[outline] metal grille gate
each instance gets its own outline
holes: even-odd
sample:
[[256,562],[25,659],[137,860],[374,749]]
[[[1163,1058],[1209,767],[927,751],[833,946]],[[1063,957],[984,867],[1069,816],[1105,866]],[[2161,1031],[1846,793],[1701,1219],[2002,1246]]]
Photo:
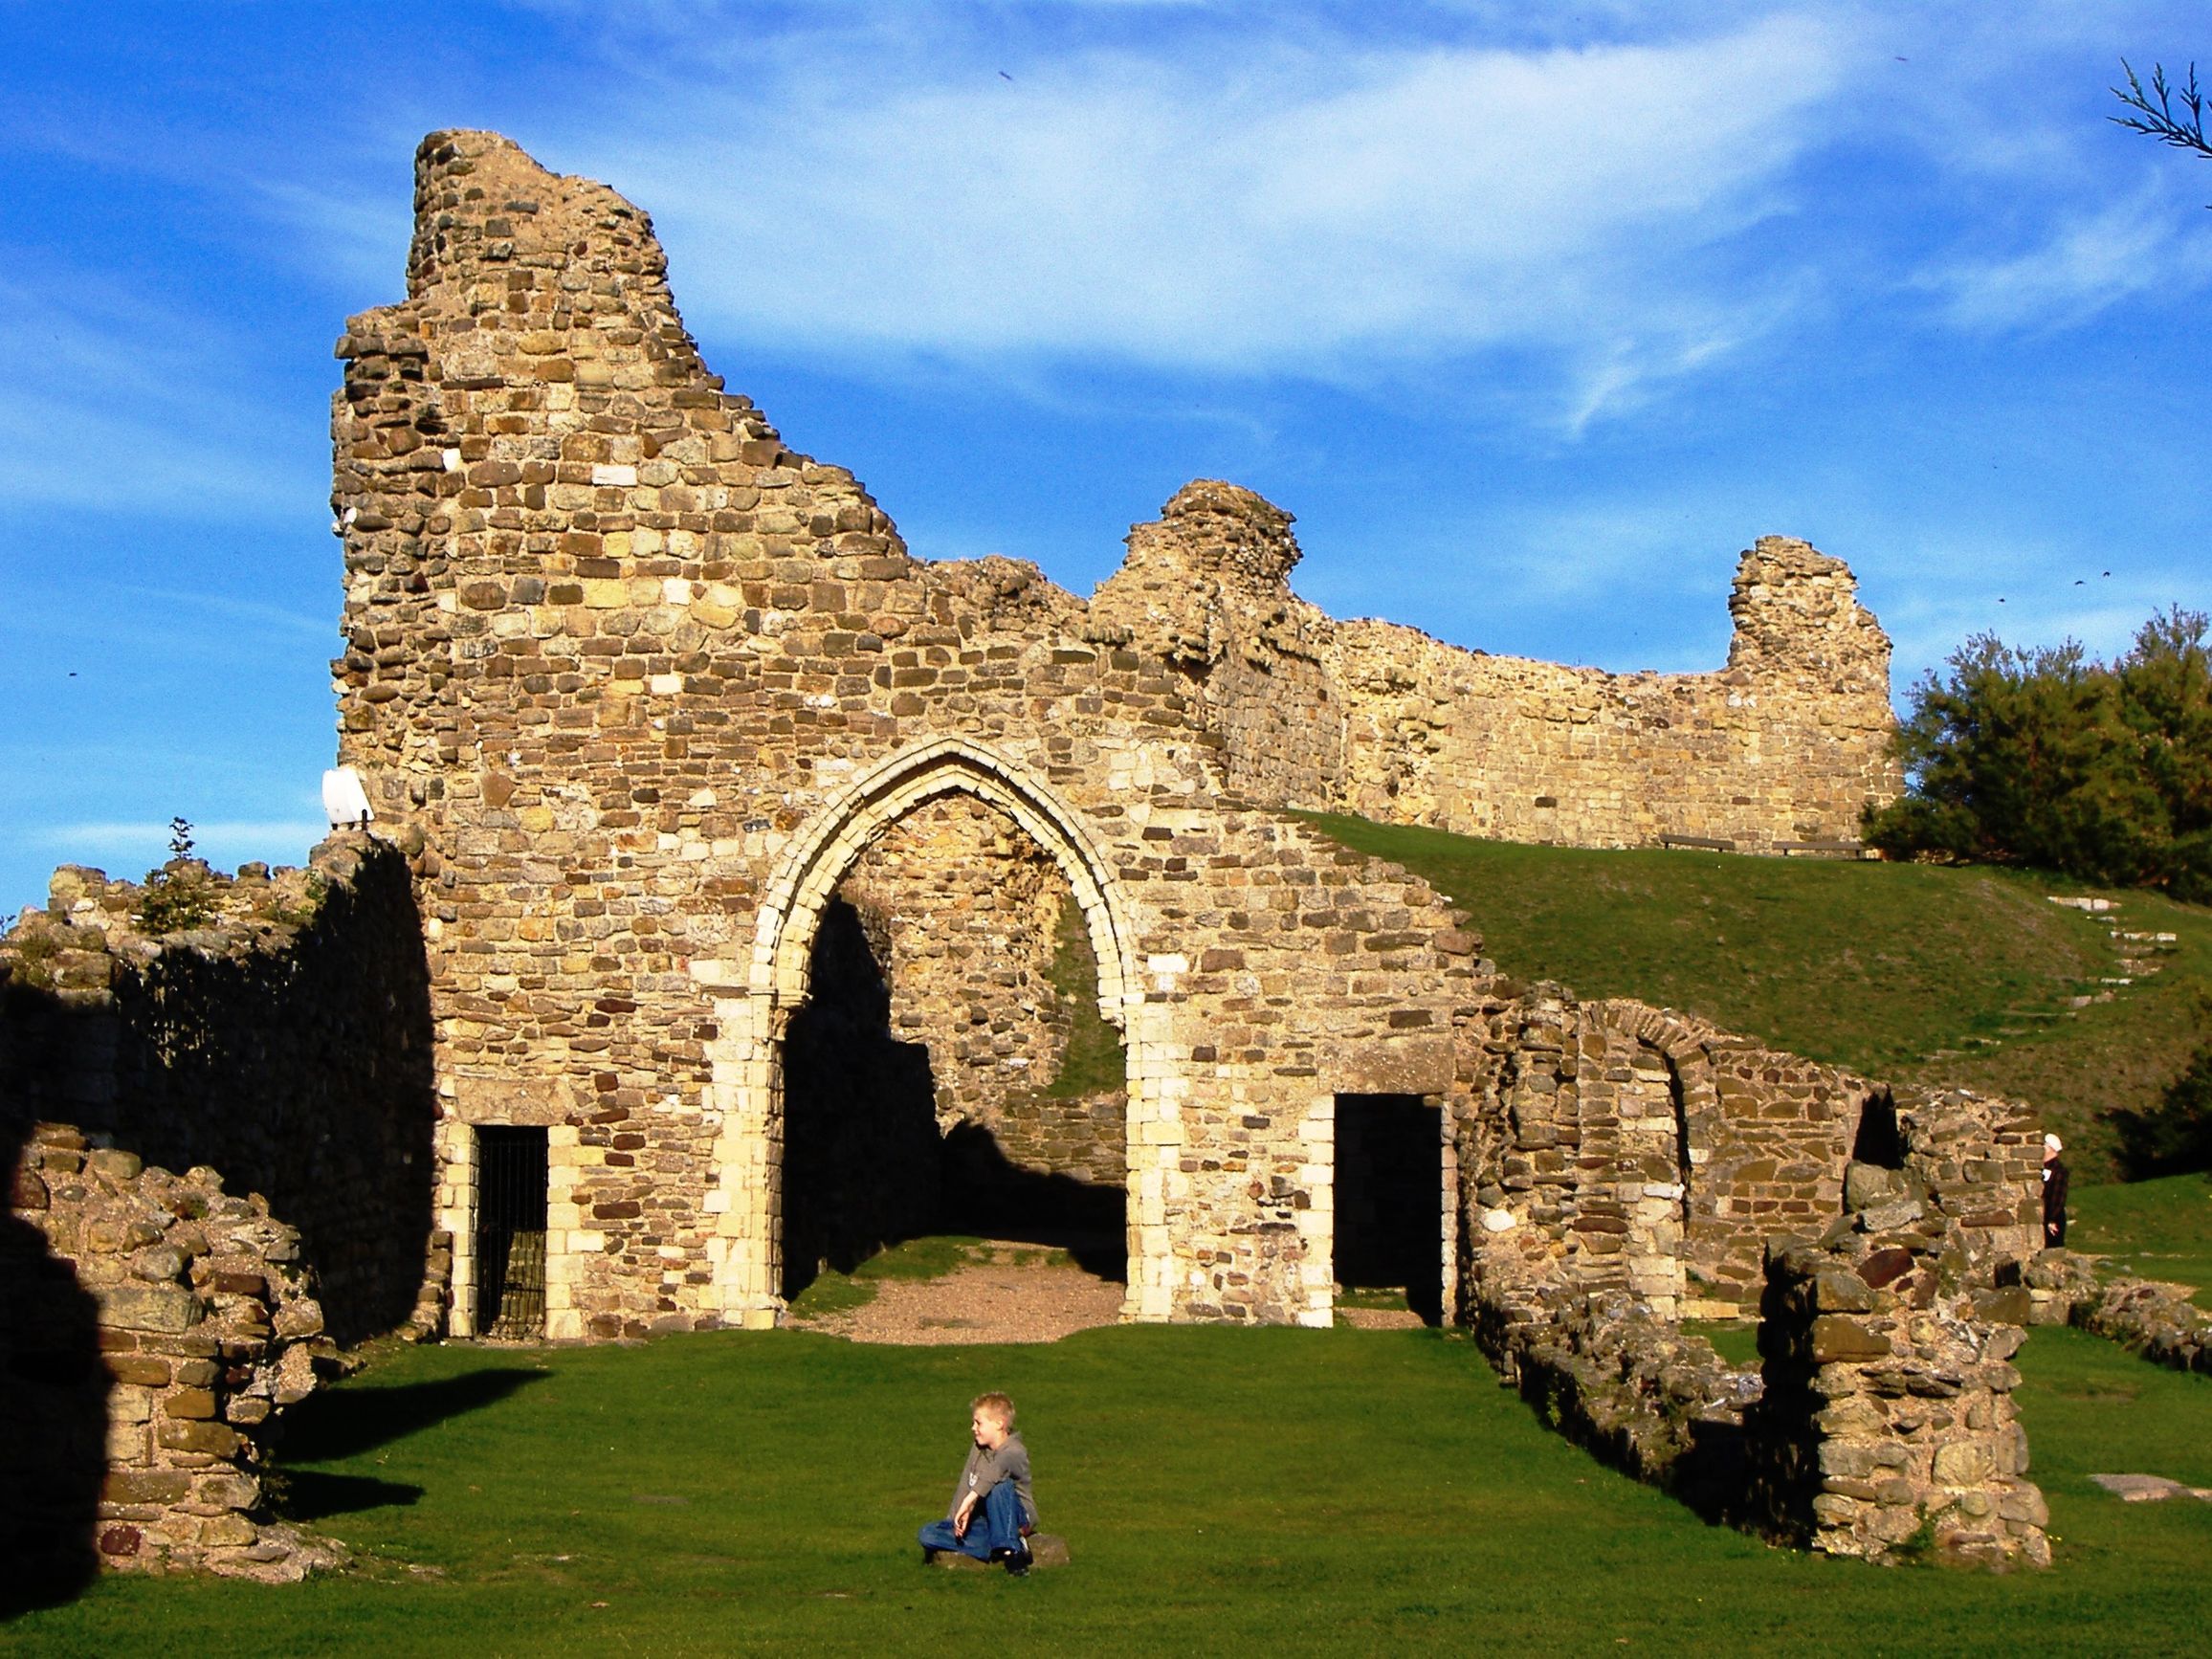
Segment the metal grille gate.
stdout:
[[480,1335],[507,1338],[541,1336],[545,1328],[545,1232],[547,1217],[547,1131],[543,1128],[481,1126],[477,1129],[476,1329]]

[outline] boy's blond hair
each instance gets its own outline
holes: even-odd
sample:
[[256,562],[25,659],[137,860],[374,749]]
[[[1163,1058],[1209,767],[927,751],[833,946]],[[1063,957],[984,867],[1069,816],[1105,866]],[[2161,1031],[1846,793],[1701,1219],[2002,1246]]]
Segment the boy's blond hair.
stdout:
[[1015,1406],[1005,1393],[993,1391],[979,1395],[971,1403],[971,1412],[982,1412],[990,1416],[1010,1431],[1015,1422]]

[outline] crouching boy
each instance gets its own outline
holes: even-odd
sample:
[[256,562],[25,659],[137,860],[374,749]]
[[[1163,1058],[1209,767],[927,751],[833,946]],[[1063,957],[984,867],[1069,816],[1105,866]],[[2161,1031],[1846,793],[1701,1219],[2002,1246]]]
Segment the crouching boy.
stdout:
[[973,1440],[946,1517],[924,1525],[918,1535],[926,1560],[942,1552],[959,1552],[981,1560],[1003,1561],[1009,1575],[1026,1576],[1033,1559],[1028,1542],[1037,1521],[1028,1451],[1014,1428],[1015,1408],[1006,1394],[985,1392],[972,1403],[971,1428]]

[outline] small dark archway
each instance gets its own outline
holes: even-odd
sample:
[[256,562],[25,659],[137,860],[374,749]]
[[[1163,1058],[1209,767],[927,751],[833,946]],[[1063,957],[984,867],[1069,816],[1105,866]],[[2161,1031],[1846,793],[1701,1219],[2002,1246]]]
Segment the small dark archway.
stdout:
[[1376,1293],[1402,1293],[1405,1305],[1430,1326],[1442,1323],[1444,1277],[1444,1134],[1441,1103],[1418,1095],[1338,1095],[1336,1098],[1334,1275],[1349,1302],[1366,1302]]

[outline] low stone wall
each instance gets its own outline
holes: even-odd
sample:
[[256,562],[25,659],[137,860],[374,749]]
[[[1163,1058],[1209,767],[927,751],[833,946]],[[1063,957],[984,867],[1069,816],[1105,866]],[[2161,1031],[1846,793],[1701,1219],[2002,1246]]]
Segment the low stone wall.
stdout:
[[1705,1338],[1687,1333],[1623,1290],[1582,1291],[1549,1276],[1544,1259],[1493,1248],[1481,1253],[1462,1280],[1464,1317],[1506,1384],[1515,1387],[1546,1422],[1617,1469],[1671,1492],[1710,1519],[1735,1519],[1741,1507],[1745,1413],[1764,1391],[1759,1373],[1729,1366]]
[[99,1565],[131,1569],[191,1568],[268,1579],[294,1579],[335,1559],[331,1546],[261,1517],[261,1472],[283,1410],[316,1387],[316,1362],[333,1358],[295,1229],[272,1218],[262,1199],[228,1194],[217,1172],[201,1166],[178,1176],[61,1125],[40,1124],[32,1131],[15,1170],[9,1228],[0,1246],[0,1367],[11,1383],[9,1433],[0,1439],[0,1534],[17,1604],[68,1595]]
[[1870,1137],[1892,1168],[1863,1167],[1861,1182],[1901,1201],[1911,1191],[1958,1222],[1961,1242],[1979,1265],[2024,1258],[2037,1247],[2039,1127],[2019,1103],[1964,1092],[1898,1091],[1847,1071],[1771,1050],[1689,1016],[1625,999],[1581,1002],[1560,985],[1495,980],[1460,1019],[1457,1033],[1465,1089],[1455,1103],[1464,1203],[1463,1238],[1526,1227],[1545,1238],[1568,1281],[1583,1289],[1626,1289],[1663,1316],[1730,1316],[1758,1305],[1767,1238],[1817,1231],[1846,1207],[1845,1171],[1861,1140]]
[[[1703,1512],[1830,1553],[1877,1557],[1916,1539],[1960,1559],[2046,1561],[2041,1495],[2024,1480],[2025,1448],[2009,1397],[2028,1296],[1999,1282],[2035,1249],[2038,1128],[2017,1103],[1960,1092],[1897,1091],[1843,1070],[1771,1051],[1684,1016],[1626,1001],[1581,1003],[1557,986],[1499,983],[1460,1019],[1461,1090],[1453,1098],[1460,1182],[1460,1318],[1547,1420],[1626,1471],[1675,1492]],[[1740,1313],[1758,1285],[1762,1371],[1735,1372],[1677,1318]]]
[[[323,842],[306,871],[247,866],[232,878],[187,858],[172,862],[153,889],[72,866],[55,873],[47,908],[29,911],[0,941],[0,1123],[68,1122],[170,1168],[215,1167],[239,1189],[259,1193],[303,1235],[335,1336],[349,1344],[417,1316],[431,1224],[432,1094],[428,973],[408,860],[392,844],[349,832]],[[176,894],[194,896],[180,917]]]
[[2008,1275],[2025,1296],[2028,1324],[2069,1324],[2115,1342],[2150,1361],[2181,1371],[2212,1375],[2212,1316],[2192,1302],[2193,1287],[2122,1274],[2101,1281],[2091,1259],[2060,1248],[2044,1251]]
[[2187,1287],[2122,1276],[2103,1286],[2095,1297],[2076,1305],[2070,1321],[2085,1330],[2116,1342],[2151,1361],[2179,1370],[2212,1376],[2212,1316],[2189,1301]]

